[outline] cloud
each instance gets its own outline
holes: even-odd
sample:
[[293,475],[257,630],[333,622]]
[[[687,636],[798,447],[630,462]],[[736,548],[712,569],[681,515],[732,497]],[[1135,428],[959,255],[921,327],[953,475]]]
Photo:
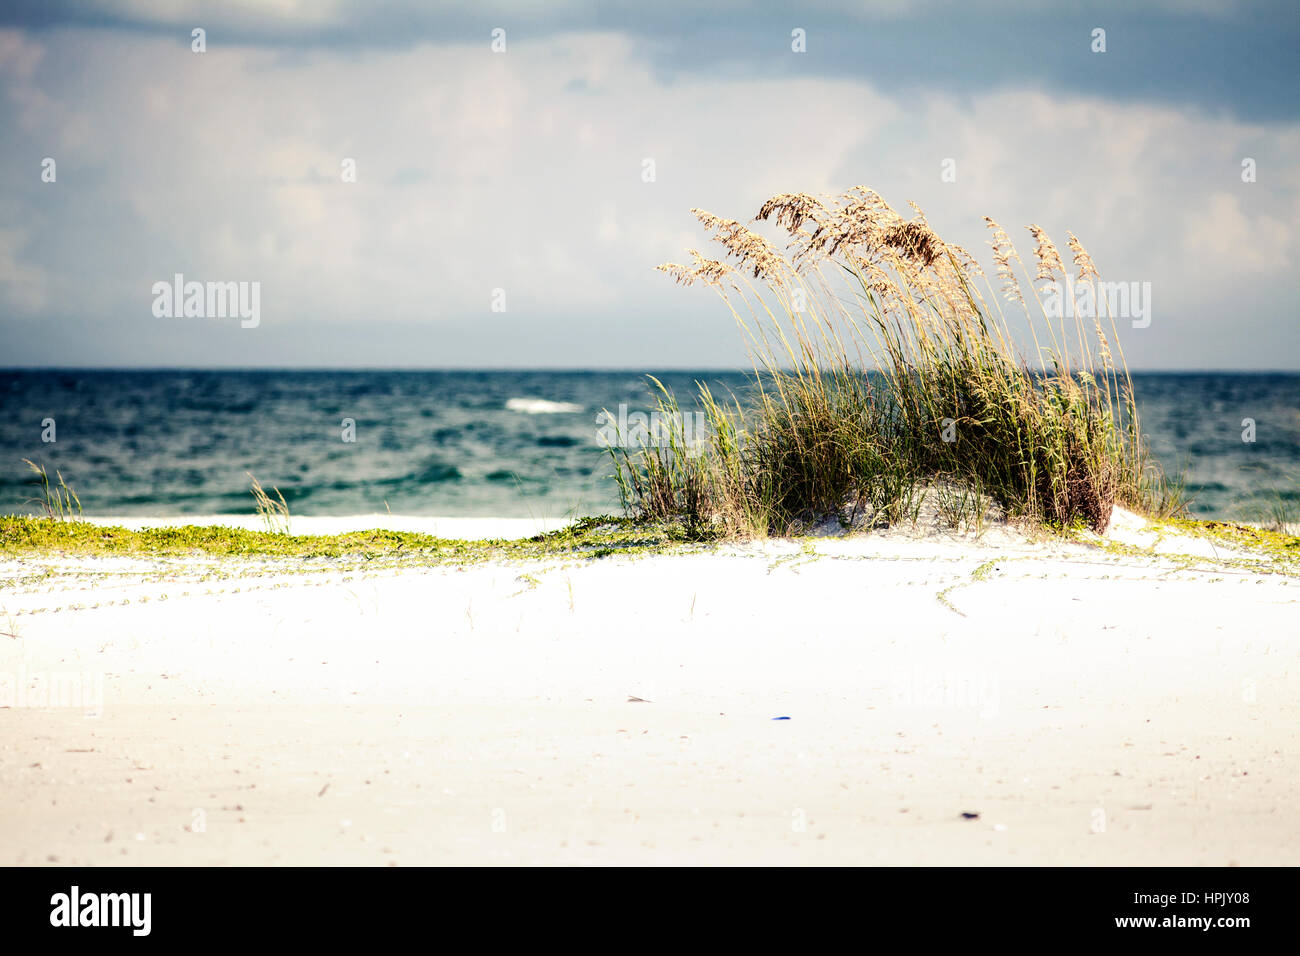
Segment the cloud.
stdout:
[[[1300,103],[1294,96],[1298,70],[1294,51],[1300,43],[1300,10],[1292,0],[1163,0],[1135,5],[1131,0],[1093,0],[1084,11],[1038,0],[872,0],[807,0],[797,5],[663,0],[650,4],[610,3],[605,0],[554,0],[533,4],[494,0],[466,4],[455,0],[237,0],[218,5],[192,0],[9,0],[0,7],[0,23],[34,31],[87,28],[160,36],[187,47],[192,27],[203,26],[212,45],[249,45],[284,50],[404,49],[427,44],[488,44],[490,30],[504,27],[516,48],[575,32],[620,33],[630,38],[660,76],[736,73],[752,76],[811,75],[864,78],[880,89],[988,90],[1031,82],[1058,91],[1102,94],[1114,99],[1178,103],[1258,118],[1300,117]],[[806,31],[807,55],[790,56],[790,33],[794,26]],[[1105,28],[1109,44],[1105,56],[1091,52],[1092,29]]]
[[1187,213],[1183,245],[1188,256],[1198,264],[1198,269],[1220,274],[1275,274],[1293,269],[1294,227],[1266,212],[1251,216],[1243,211],[1241,197],[1225,192],[1215,192],[1201,207]]
[[[1295,123],[1251,121],[1165,105],[1019,88],[903,94],[855,76],[664,75],[637,37],[618,32],[564,33],[492,54],[484,43],[417,44],[400,49],[286,51],[262,45],[210,45],[205,55],[152,33],[65,29],[0,37],[4,126],[0,210],[21,227],[0,242],[0,293],[11,322],[42,318],[45,332],[25,330],[17,361],[52,361],[67,341],[84,339],[91,360],[135,363],[342,364],[385,359],[401,364],[702,366],[743,362],[736,331],[711,294],[676,288],[652,267],[705,242],[688,210],[696,206],[744,220],[773,193],[838,191],[865,182],[899,206],[915,198],[941,233],[984,258],[983,214],[995,216],[1028,249],[1024,224],[1038,221],[1062,243],[1067,228],[1083,238],[1107,278],[1154,283],[1153,326],[1125,337],[1135,367],[1300,363],[1288,316],[1295,285],[1289,224],[1300,211],[1300,133]],[[177,272],[198,280],[262,282],[262,327],[195,354],[193,329],[160,327],[150,314],[150,285]],[[1251,311],[1255,337],[1227,340],[1216,319],[1229,302]],[[49,154],[59,160],[58,184],[39,183],[39,160]],[[1259,157],[1260,182],[1240,183],[1241,156]],[[496,288],[507,290],[507,313],[490,311]],[[957,182],[941,181],[941,162],[955,159]],[[341,180],[346,158],[356,160],[357,182]],[[647,158],[654,163],[654,182],[642,180]]]

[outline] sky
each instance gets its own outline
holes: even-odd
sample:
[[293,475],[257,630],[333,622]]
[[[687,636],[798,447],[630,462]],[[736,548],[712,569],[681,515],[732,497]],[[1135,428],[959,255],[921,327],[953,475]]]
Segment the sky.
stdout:
[[[653,268],[707,242],[689,211],[694,206],[746,222],[776,192],[834,193],[865,184],[902,209],[915,200],[937,232],[990,264],[983,215],[999,220],[1028,256],[1030,223],[1042,224],[1064,250],[1066,229],[1078,234],[1107,280],[1150,283],[1150,324],[1120,330],[1133,369],[1299,369],[1300,4],[1169,0],[1081,3],[903,0],[769,4],[678,2],[637,3],[240,2],[8,0],[0,23],[0,366],[220,367],[247,366],[716,368],[746,365],[743,343],[728,312],[709,289],[679,287]],[[258,320],[159,315],[157,284],[187,281],[258,283]]]

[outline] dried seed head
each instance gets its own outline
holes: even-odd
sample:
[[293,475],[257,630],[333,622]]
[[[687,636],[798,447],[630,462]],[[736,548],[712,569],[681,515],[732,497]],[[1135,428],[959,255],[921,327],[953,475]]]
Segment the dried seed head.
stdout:
[[827,209],[821,201],[804,193],[782,194],[771,198],[764,203],[755,219],[765,221],[773,217],[777,224],[783,226],[792,234],[800,232],[803,224],[809,220],[819,224],[827,215]]
[[1107,338],[1098,319],[1094,316],[1094,322],[1095,330],[1099,343],[1099,355],[1104,368],[1108,371],[1113,371],[1114,368],[1112,355]]
[[1094,264],[1092,258],[1072,232],[1067,231],[1068,245],[1073,254],[1073,261],[1078,270],[1079,280],[1084,280],[1099,278],[1099,273]]
[[691,209],[693,214],[713,237],[725,247],[730,255],[736,258],[741,265],[752,269],[755,278],[783,281],[785,262],[769,241],[737,221],[722,218],[700,209]]
[[734,270],[732,266],[722,261],[706,258],[695,249],[688,250],[695,262],[694,276],[709,285],[720,286],[725,278],[734,274]]
[[929,267],[942,254],[943,244],[923,220],[912,220],[885,230],[881,237],[881,241],[884,245],[894,249],[923,268]]
[[794,250],[791,257],[792,263],[833,257],[843,249],[848,254],[863,258],[871,258],[881,252],[880,239],[884,230],[903,223],[902,218],[874,191],[858,185],[832,200],[833,209],[821,204],[820,218],[816,218],[817,228],[810,233],[803,230],[793,233],[796,237],[791,246]]
[[993,234],[993,239],[989,241],[999,277],[1002,281],[1002,294],[1008,301],[1017,301],[1024,305],[1023,294],[1011,263],[1012,258],[1017,262],[1021,261],[1019,256],[1006,232],[991,218],[987,216],[983,218]]
[[985,274],[978,262],[964,247],[956,244],[949,244],[948,248],[954,253],[961,268],[970,277],[983,277]]
[[657,271],[661,271],[672,277],[677,284],[689,286],[698,280],[712,286],[721,286],[724,279],[735,272],[733,267],[724,262],[706,258],[696,250],[690,248],[689,253],[696,263],[690,267],[676,263],[665,263],[656,267]]
[[675,283],[686,286],[692,285],[696,277],[693,269],[684,265],[670,262],[661,264],[655,267],[657,271],[661,271],[672,277]]
[[1036,224],[1032,224],[1026,227],[1031,233],[1036,241],[1034,253],[1038,266],[1034,281],[1041,280],[1053,281],[1054,277],[1053,272],[1059,272],[1064,276],[1065,270],[1059,252],[1044,230]]

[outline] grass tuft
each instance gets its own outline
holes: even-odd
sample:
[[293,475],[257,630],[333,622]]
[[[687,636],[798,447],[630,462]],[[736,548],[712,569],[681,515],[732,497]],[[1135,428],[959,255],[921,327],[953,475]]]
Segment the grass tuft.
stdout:
[[288,505],[278,488],[273,488],[276,498],[272,499],[265,491],[257,479],[250,473],[246,473],[252,483],[251,493],[255,499],[257,511],[270,533],[280,533],[288,535],[290,528],[290,514]]
[[28,499],[28,503],[35,504],[41,507],[49,519],[61,521],[73,520],[73,509],[78,519],[82,512],[81,504],[77,495],[65,482],[60,472],[56,470],[57,484],[52,486],[44,465],[39,465],[28,459],[22,460],[38,478],[43,497]]
[[[849,525],[884,526],[912,520],[936,509],[950,522],[979,521],[989,506],[1054,527],[1107,528],[1115,503],[1152,516],[1178,515],[1186,510],[1180,483],[1168,480],[1148,454],[1113,317],[1064,319],[1044,305],[1033,285],[1065,276],[1061,255],[1045,231],[1032,225],[1036,271],[1032,278],[1007,234],[990,219],[1000,296],[968,252],[939,238],[919,210],[906,220],[873,191],[858,187],[826,201],[803,194],[783,194],[766,201],[756,217],[786,231],[785,251],[737,221],[692,211],[726,253],[712,260],[692,250],[693,264],[659,266],[680,284],[702,283],[716,290],[745,337],[753,362],[753,387],[749,402],[718,403],[703,385],[697,400],[711,432],[703,449],[684,450],[679,429],[655,444],[624,441],[610,449],[625,510],[632,515],[681,523],[692,537],[786,534],[834,516]],[[1100,277],[1081,242],[1068,234],[1081,286]],[[657,382],[660,415],[669,423],[683,420],[677,400]],[[1017,346],[1013,326],[1033,345],[1027,359]]]

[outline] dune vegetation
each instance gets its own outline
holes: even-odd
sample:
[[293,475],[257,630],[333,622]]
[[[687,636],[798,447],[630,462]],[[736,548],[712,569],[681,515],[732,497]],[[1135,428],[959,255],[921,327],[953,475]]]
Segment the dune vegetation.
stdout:
[[[1056,527],[1107,528],[1115,503],[1153,517],[1180,514],[1181,490],[1149,457],[1113,315],[1089,319],[1045,306],[1040,289],[1066,275],[1060,252],[1042,228],[1028,226],[1034,241],[1032,276],[1004,229],[986,217],[996,272],[992,280],[967,250],[939,239],[918,207],[905,219],[872,190],[857,187],[831,200],[800,194],[779,194],[763,204],[755,219],[786,233],[784,249],[740,222],[692,210],[708,235],[724,249],[719,260],[689,249],[693,262],[658,267],[682,285],[705,284],[717,292],[745,337],[754,364],[752,393],[720,400],[701,384],[697,400],[708,426],[703,439],[687,430],[676,396],[659,387],[656,434],[614,442],[610,448],[625,509],[634,516],[679,522],[699,537],[783,534],[837,517],[846,525],[876,527],[916,520],[924,508],[957,524],[991,511]],[[1075,235],[1067,234],[1080,287],[1096,282],[1100,274]]]

